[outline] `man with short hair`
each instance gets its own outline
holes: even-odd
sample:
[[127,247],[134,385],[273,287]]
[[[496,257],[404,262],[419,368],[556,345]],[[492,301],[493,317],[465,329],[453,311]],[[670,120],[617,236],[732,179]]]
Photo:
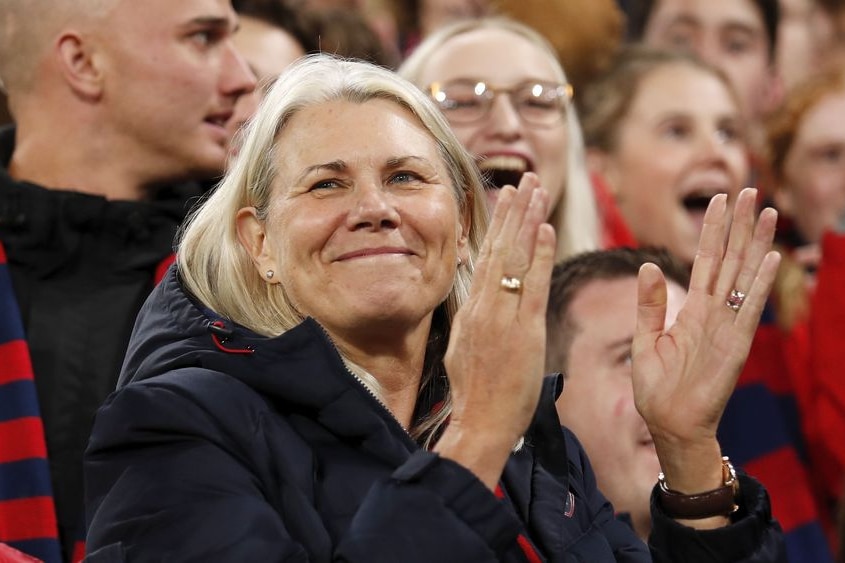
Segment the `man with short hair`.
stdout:
[[618,511],[629,515],[636,533],[646,541],[651,529],[650,496],[660,470],[658,458],[647,427],[635,407],[631,375],[631,348],[636,325],[637,305],[637,274],[642,263],[651,262],[659,265],[667,280],[667,327],[673,322],[684,301],[689,278],[686,269],[663,250],[622,248],[583,254],[558,264],[554,269],[547,313],[547,350],[546,371],[564,373],[564,390],[557,402],[558,412],[563,424],[574,432],[582,443],[595,470],[598,486]]
[[254,90],[255,79],[230,40],[238,22],[229,0],[1,0],[0,5],[0,74],[16,126],[0,131],[0,541],[47,561],[78,559],[83,528],[82,457],[95,410],[114,387],[136,313],[172,254],[174,236],[194,196],[200,193],[194,183],[221,175],[229,149],[225,126],[239,97]]
[[[546,372],[563,372],[566,383],[557,404],[561,423],[573,431],[584,446],[596,474],[598,486],[618,511],[628,518],[639,536],[646,540],[651,529],[650,498],[660,467],[650,434],[634,405],[631,363],[631,347],[637,321],[637,278],[640,267],[647,262],[658,264],[667,281],[666,327],[671,326],[686,297],[689,278],[688,270],[665,251],[651,248],[619,248],[582,254],[558,264],[553,271],[547,315]],[[832,561],[818,518],[805,469],[786,437],[787,431],[771,398],[758,404],[771,407],[770,411],[756,413],[761,423],[767,426],[766,443],[782,442],[779,452],[779,469],[789,478],[788,499],[781,494],[774,498],[775,517],[786,518],[785,540],[790,561],[812,563]],[[765,472],[758,474],[759,464],[750,464],[746,469],[755,473],[769,491],[783,492],[782,481]],[[720,427],[719,441],[731,444],[738,440],[761,439],[755,428],[736,430],[734,436],[722,436]],[[734,456],[732,451],[723,445],[723,449],[738,466],[749,460],[742,455]]]

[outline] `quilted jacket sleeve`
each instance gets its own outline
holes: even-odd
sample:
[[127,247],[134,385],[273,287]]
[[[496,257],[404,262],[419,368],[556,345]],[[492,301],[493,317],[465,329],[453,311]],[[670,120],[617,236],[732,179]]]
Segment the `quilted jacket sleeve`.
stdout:
[[652,512],[653,528],[649,542],[654,562],[664,562],[687,561],[692,562],[787,563],[786,551],[780,526],[773,520],[767,492],[755,479],[739,473],[741,497],[740,508],[734,516],[730,525],[720,529],[701,531],[681,525],[663,513],[656,499],[656,487],[652,494]]

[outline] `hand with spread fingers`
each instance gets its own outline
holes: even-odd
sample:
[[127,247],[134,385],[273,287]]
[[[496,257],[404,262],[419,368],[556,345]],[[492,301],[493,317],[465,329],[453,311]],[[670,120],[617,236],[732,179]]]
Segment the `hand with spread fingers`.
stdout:
[[544,373],[545,335],[545,314],[555,247],[555,232],[546,222],[548,195],[540,186],[536,175],[529,173],[522,178],[518,189],[508,186],[502,189],[475,269],[470,297],[458,313],[453,324],[445,364],[453,394],[453,411],[449,426],[435,448],[442,456],[451,458],[469,468],[490,488],[494,488],[510,452],[530,423],[538,401]]
[[[764,209],[755,222],[756,190],[748,188],[740,192],[731,221],[725,194],[714,196],[706,212],[698,251],[694,260],[688,297],[675,323],[668,331],[663,331],[667,297],[666,284],[659,269],[650,263],[640,269],[637,330],[633,344],[633,382],[636,406],[652,434],[666,482],[675,492],[691,494],[714,490],[723,484],[721,453],[716,437],[717,426],[743,366],[780,261],[779,254],[771,250],[777,214],[773,209]],[[701,528],[723,526],[728,519],[719,517],[686,522]],[[731,232],[725,245],[725,235],[729,228]]]

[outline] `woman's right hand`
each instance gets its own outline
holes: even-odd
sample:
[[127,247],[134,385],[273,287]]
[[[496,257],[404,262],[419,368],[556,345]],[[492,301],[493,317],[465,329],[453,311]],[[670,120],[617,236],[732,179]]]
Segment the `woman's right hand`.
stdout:
[[[535,174],[528,173],[523,176],[518,189],[508,186],[502,189],[475,269],[470,296],[453,321],[448,349],[444,360],[452,391],[453,409],[448,428],[434,449],[441,455],[457,461],[472,471],[491,489],[495,487],[511,451],[530,423],[537,405],[544,375],[545,349],[545,316],[555,249],[555,230],[545,222],[550,199]],[[521,291],[507,290],[502,280],[509,277],[521,280]]]

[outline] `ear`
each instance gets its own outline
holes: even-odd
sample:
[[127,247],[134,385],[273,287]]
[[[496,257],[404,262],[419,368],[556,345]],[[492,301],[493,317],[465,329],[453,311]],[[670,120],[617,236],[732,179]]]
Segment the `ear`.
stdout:
[[236,219],[238,238],[241,244],[251,257],[256,268],[262,279],[271,284],[279,283],[279,277],[267,278],[266,271],[277,271],[277,265],[271,245],[266,235],[263,221],[258,218],[255,207],[246,207],[239,210]]
[[101,98],[103,78],[96,51],[91,41],[86,41],[84,35],[72,30],[61,33],[56,42],[56,57],[61,73],[70,89],[81,97],[94,100]]
[[586,152],[586,163],[590,173],[600,176],[604,181],[608,191],[614,199],[618,199],[620,177],[616,163],[615,157],[609,153],[601,149],[589,148]]
[[471,215],[472,204],[470,202],[461,214],[461,218],[458,227],[457,251],[458,257],[463,264],[468,264],[470,256],[469,238],[469,234],[472,222]]

